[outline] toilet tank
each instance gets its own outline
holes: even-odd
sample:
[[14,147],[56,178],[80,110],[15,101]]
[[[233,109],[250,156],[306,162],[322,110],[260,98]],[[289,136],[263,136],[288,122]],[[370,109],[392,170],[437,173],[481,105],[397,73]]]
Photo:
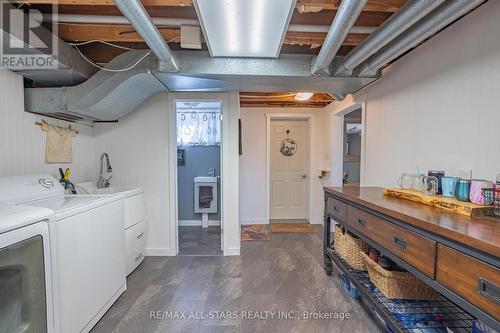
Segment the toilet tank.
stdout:
[[[218,194],[218,177],[194,177],[194,213],[217,213],[218,211],[217,192]],[[210,192],[208,189],[205,193],[202,188],[202,192],[201,203],[200,205],[200,187],[211,187],[211,201],[209,203],[209,199],[207,196]]]

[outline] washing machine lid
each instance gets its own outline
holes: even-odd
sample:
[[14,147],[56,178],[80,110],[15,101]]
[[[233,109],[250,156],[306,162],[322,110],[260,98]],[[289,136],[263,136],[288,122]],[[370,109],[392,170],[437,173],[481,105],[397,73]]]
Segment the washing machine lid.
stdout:
[[68,211],[78,209],[86,210],[95,203],[106,203],[110,200],[110,196],[104,195],[65,195],[63,196],[55,197],[34,201],[23,203],[30,206],[41,207],[47,208],[53,211],[57,214]]
[[36,207],[21,206],[9,205],[0,204],[0,234],[6,232],[20,228],[25,226],[44,221],[48,221],[54,217],[54,212],[46,208]]
[[26,175],[24,176],[0,177],[0,203],[14,204],[18,204],[30,201],[35,200],[64,195],[64,188],[53,176],[47,175]]

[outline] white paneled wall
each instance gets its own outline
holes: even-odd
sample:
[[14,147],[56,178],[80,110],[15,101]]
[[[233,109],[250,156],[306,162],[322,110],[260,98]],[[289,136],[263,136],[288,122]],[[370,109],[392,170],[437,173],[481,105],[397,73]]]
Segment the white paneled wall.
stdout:
[[103,123],[95,126],[95,136],[98,143],[98,153],[105,152],[109,154],[113,171],[113,184],[136,186],[141,186],[144,190],[148,220],[148,255],[175,255],[175,244],[170,244],[169,219],[169,189],[168,176],[169,172],[168,153],[168,105],[166,93],[160,93],[150,98],[135,111],[116,123]]
[[313,157],[311,174],[313,185],[310,191],[312,197],[311,218],[311,223],[323,223],[323,181],[318,178],[320,169],[328,165],[329,150],[326,146],[327,140],[330,136],[328,129],[328,114],[321,109],[280,109],[258,108],[242,108],[240,112],[242,123],[242,132],[243,154],[240,159],[240,223],[245,224],[265,224],[269,223],[266,217],[266,208],[268,204],[266,200],[266,117],[266,113],[291,114],[313,114],[311,130],[313,151],[312,152]]
[[455,176],[460,168],[473,169],[473,177],[492,179],[500,172],[500,105],[499,101],[500,63],[500,19],[500,1],[490,1],[395,63],[386,70],[383,78],[360,93],[358,98],[367,100],[366,141],[366,185],[395,185],[400,172],[415,172],[418,166],[422,172],[431,169],[442,169]]
[[[73,140],[73,164],[45,164],[45,133],[41,131],[40,127],[35,126],[34,122],[39,121],[42,117],[24,112],[23,77],[7,70],[0,70],[0,176],[9,176],[45,173],[54,175],[58,177],[58,168],[71,168],[72,172],[71,179],[75,182],[79,182],[91,180],[97,177],[97,158],[94,149],[93,129],[85,126],[72,126],[80,132]],[[67,126],[68,123],[46,118],[49,123],[58,123],[62,126]]]

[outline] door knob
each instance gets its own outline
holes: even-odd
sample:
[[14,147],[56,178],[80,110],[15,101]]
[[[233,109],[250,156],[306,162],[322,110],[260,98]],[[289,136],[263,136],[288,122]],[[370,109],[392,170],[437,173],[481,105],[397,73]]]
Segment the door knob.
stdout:
[[301,178],[306,179],[307,177],[307,175],[305,174],[301,176],[303,177]]

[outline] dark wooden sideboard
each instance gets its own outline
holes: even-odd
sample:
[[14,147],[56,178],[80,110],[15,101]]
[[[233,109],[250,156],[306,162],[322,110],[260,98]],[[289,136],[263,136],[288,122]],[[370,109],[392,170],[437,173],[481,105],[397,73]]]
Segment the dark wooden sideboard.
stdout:
[[500,220],[491,217],[473,218],[451,213],[435,208],[398,198],[385,196],[382,188],[361,188],[349,187],[345,188],[325,187],[324,255],[326,273],[331,274],[333,267],[332,262],[335,258],[332,247],[330,218],[332,219],[418,277],[445,297],[476,318],[481,319],[494,328],[500,328]]

